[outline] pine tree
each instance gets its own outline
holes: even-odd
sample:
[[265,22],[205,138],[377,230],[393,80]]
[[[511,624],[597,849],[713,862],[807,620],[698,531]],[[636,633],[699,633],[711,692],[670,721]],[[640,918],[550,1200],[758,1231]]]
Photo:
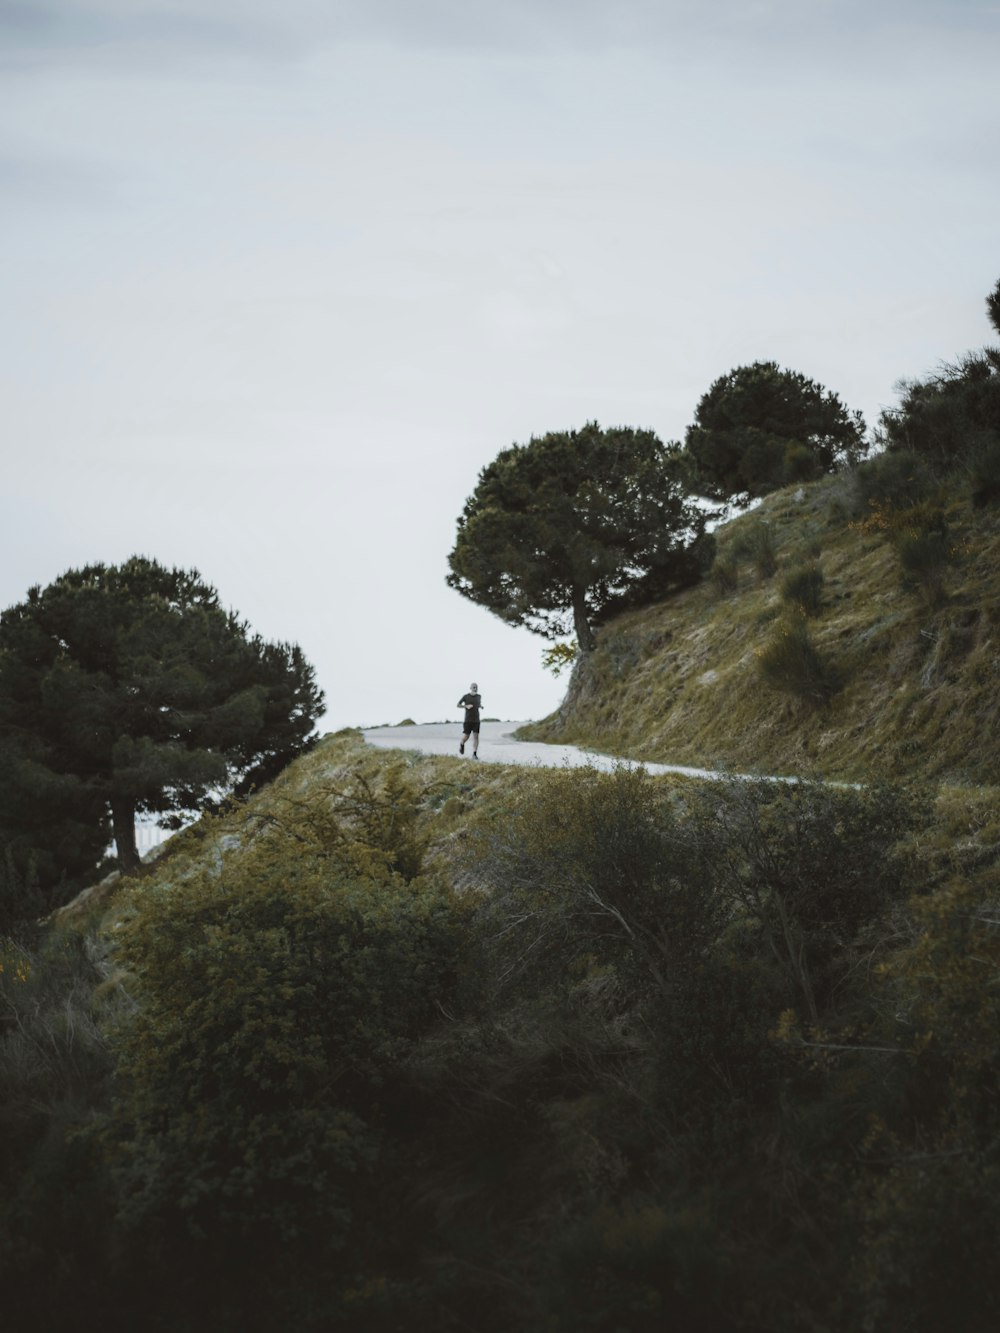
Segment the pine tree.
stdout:
[[481,473],[478,484],[459,518],[456,543],[449,557],[448,585],[511,624],[522,625],[552,640],[574,628],[581,653],[594,648],[594,625],[624,606],[656,600],[674,587],[697,580],[710,557],[705,529],[709,515],[691,502],[677,479],[674,455],[652,432],[623,428],[603,430],[594,421],[578,431],[552,433],[502,451]]
[[234,612],[222,609],[217,592],[195,571],[168,569],[149,559],[135,556],[120,566],[93,565],[66,573],[44,590],[34,586],[24,602],[0,614],[0,835],[22,859],[42,851],[48,876],[91,868],[106,841],[109,816],[122,872],[133,872],[139,863],[133,827],[138,812],[168,817],[201,809],[220,791],[267,777],[310,745],[310,733],[324,702],[311,667],[295,645],[263,642]]

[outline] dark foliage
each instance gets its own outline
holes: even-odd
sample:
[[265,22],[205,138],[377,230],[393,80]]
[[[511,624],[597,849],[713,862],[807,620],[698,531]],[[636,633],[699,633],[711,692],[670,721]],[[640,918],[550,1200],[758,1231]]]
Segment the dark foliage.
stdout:
[[695,420],[686,433],[683,457],[694,489],[708,497],[741,505],[794,481],[808,481],[834,470],[839,464],[856,462],[866,451],[864,422],[859,412],[850,413],[836,395],[798,372],[780,369],[776,362],[758,362],[737,368],[716,380],[697,405]]
[[456,543],[449,557],[448,585],[509,623],[524,626],[552,640],[574,629],[581,652],[593,648],[593,625],[624,607],[660,600],[673,588],[697,581],[712,562],[712,544],[706,534],[707,514],[691,503],[678,479],[676,457],[652,432],[621,428],[605,430],[590,422],[582,430],[549,434],[503,451],[484,470],[459,519]]
[[803,615],[797,612],[786,616],[777,626],[766,645],[757,652],[757,663],[760,676],[772,688],[791,695],[812,706],[819,706],[829,701],[843,685],[842,673],[816,648]]
[[[976,457],[991,458],[1000,444],[1000,347],[991,346],[964,355],[955,363],[943,365],[936,374],[925,379],[902,382],[900,405],[881,414],[878,438],[889,452],[907,451],[925,458],[938,472],[948,472],[958,463]],[[1000,333],[997,311],[1000,307],[1000,282],[987,298],[987,311],[991,322]],[[976,490],[979,503],[989,502],[993,492],[993,484]]]
[[781,593],[783,600],[800,610],[804,616],[814,616],[819,614],[822,604],[822,595],[825,581],[821,567],[814,563],[790,570],[782,580]]
[[996,1227],[999,992],[982,981],[1000,966],[993,862],[959,881],[953,851],[941,850],[941,874],[916,874],[912,843],[931,818],[923,803],[895,789],[756,782],[669,786],[632,771],[540,774],[461,838],[461,899],[426,878],[422,827],[437,807],[398,770],[272,805],[223,863],[175,860],[170,885],[143,880],[131,893],[123,954],[133,978],[110,988],[95,942],[2,952],[0,1058],[6,1088],[0,1168],[0,1263],[6,1320],[21,1332],[75,1328],[81,1302],[101,1328],[169,1333],[275,1327],[381,1333],[410,1328],[658,1333],[665,1325],[724,1333],[801,1333],[801,1329],[984,1332],[995,1322],[1000,1289],[990,1260]]
[[970,451],[967,462],[970,490],[974,506],[980,508],[1000,502],[1000,437],[986,438]]
[[776,572],[778,567],[778,548],[772,526],[767,521],[757,521],[742,528],[739,538],[730,544],[728,555],[735,561],[745,560],[751,563],[760,580],[770,579]]
[[931,378],[903,383],[900,405],[883,413],[880,422],[879,439],[889,451],[904,450],[925,457],[936,468],[943,470],[975,451],[995,443],[1000,436],[1000,349],[988,348],[980,352],[967,354],[954,364],[944,366]]
[[193,571],[170,570],[138,556],[119,567],[96,565],[68,572],[46,589],[32,588],[26,601],[0,615],[0,835],[23,876],[32,868],[46,893],[63,879],[68,887],[96,869],[112,825],[121,867],[130,872],[138,866],[133,824],[138,811],[169,817],[210,806],[221,787],[251,785],[270,775],[307,747],[322,700],[312,670],[296,645],[264,643],[234,613],[222,610],[217,593]]
[[867,515],[873,507],[895,506],[907,508],[919,503],[929,497],[938,485],[933,469],[925,457],[910,450],[901,448],[878,454],[861,463],[854,474],[853,483],[856,497],[855,512],[860,515]]

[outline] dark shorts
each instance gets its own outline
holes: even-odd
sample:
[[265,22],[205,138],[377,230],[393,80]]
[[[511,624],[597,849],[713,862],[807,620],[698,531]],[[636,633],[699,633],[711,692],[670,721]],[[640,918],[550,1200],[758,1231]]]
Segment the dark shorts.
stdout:
[[466,710],[463,728],[465,734],[478,733],[480,730],[480,714],[478,710]]

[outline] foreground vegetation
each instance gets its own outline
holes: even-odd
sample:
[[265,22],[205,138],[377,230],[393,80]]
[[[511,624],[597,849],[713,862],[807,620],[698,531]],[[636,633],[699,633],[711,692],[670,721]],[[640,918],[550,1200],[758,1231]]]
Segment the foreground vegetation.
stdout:
[[994,1248],[1000,1229],[1000,955],[997,791],[666,781],[631,772],[538,772],[372,752],[346,734],[326,741],[250,802],[180,835],[148,876],[107,886],[40,933],[26,929],[3,948],[0,1059],[6,1096],[0,1154],[0,1245],[6,1326],[55,1331],[76,1323],[81,1303],[104,1328],[234,1329],[653,1330],[991,1330],[1000,1315]]

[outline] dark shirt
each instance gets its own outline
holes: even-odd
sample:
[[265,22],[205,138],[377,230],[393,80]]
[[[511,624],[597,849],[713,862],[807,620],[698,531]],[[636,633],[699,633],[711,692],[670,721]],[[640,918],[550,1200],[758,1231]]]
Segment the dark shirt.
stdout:
[[459,706],[464,706],[466,711],[465,718],[465,730],[478,730],[480,721],[479,710],[481,706],[481,696],[478,692],[472,693],[467,691],[458,702]]

